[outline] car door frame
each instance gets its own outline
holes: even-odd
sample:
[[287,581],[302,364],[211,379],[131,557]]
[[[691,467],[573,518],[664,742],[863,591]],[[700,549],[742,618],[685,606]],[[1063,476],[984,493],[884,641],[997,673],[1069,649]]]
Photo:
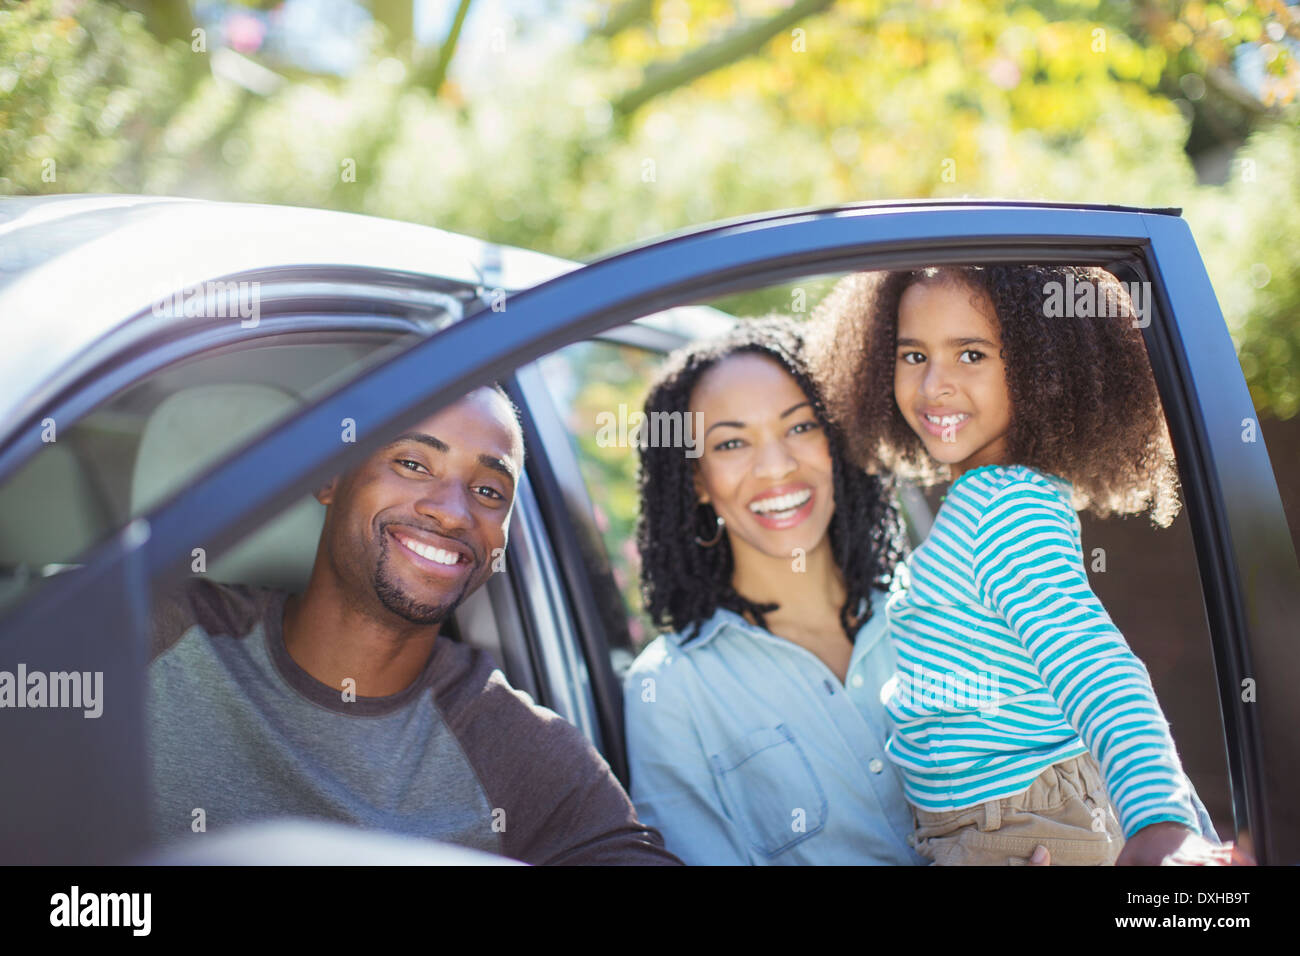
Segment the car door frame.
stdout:
[[[607,620],[595,597],[598,590],[621,607],[624,599],[615,586],[603,539],[596,525],[592,502],[565,425],[537,362],[531,362],[516,371],[511,388],[522,411],[526,448],[544,450],[544,454],[529,454],[526,465],[547,527],[557,573],[563,581],[574,624],[574,634],[582,654],[582,671],[577,677],[594,707],[591,721],[599,730],[600,737],[592,739],[621,783],[626,787],[629,781],[625,743],[621,685],[612,667]],[[586,341],[639,348],[662,357],[690,340],[680,333],[634,323],[598,333]]]
[[[1295,777],[1288,747],[1290,682],[1300,677],[1300,662],[1291,645],[1293,621],[1300,618],[1300,575],[1265,444],[1242,451],[1238,431],[1225,427],[1256,415],[1212,288],[1186,222],[1165,212],[1023,203],[978,202],[874,206],[779,214],[697,230],[610,256],[511,297],[506,309],[482,309],[321,399],[215,468],[94,552],[88,574],[42,588],[0,623],[0,647],[55,621],[61,633],[81,633],[95,617],[92,605],[67,599],[84,581],[113,579],[113,571],[131,567],[147,587],[165,587],[183,577],[189,541],[201,538],[225,546],[271,517],[314,483],[358,463],[403,426],[551,351],[655,311],[811,275],[948,263],[1039,262],[1102,264],[1129,257],[1148,266],[1157,305],[1144,335],[1180,462],[1216,665],[1230,770],[1237,840],[1265,863],[1300,861],[1300,828],[1289,792]],[[137,660],[147,637],[135,618],[110,633],[128,659]],[[358,421],[357,442],[340,447],[336,423],[344,416]],[[1259,694],[1245,701],[1241,681],[1258,681]]]

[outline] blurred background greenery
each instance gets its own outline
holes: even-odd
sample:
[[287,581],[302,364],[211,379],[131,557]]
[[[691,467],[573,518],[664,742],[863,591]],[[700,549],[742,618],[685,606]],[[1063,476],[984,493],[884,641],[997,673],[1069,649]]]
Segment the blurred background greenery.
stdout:
[[[399,218],[578,259],[677,228],[755,211],[863,199],[985,195],[1183,207],[1209,266],[1259,411],[1286,420],[1300,409],[1300,6],[1276,0],[1230,0],[1226,3],[1099,0],[691,0],[290,0],[241,3],[179,0],[4,0],[0,15],[0,193],[141,192],[326,207]],[[744,313],[789,306],[780,291],[727,303]]]

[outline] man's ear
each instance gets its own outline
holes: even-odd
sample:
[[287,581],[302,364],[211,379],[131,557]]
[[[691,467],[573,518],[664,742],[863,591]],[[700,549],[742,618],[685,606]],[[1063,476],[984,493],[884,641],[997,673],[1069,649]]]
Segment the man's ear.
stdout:
[[335,476],[330,479],[328,483],[315,490],[313,494],[318,502],[327,507],[333,503],[339,476]]

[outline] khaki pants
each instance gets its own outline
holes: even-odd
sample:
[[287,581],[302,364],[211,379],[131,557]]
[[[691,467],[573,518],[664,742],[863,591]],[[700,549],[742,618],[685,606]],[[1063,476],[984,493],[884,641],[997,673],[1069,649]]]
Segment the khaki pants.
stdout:
[[1038,844],[1048,848],[1052,865],[1112,865],[1124,844],[1123,834],[1108,797],[1100,769],[1091,755],[1086,753],[1047,768],[1020,794],[959,810],[933,813],[913,808],[918,853],[940,865],[1025,865]]

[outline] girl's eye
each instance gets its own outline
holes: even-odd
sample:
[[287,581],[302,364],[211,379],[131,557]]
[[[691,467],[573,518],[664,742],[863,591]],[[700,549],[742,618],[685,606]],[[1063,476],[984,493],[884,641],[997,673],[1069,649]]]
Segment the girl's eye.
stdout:
[[973,349],[967,349],[961,353],[960,360],[964,361],[966,356],[975,356],[966,364],[975,364],[985,357],[983,352]]
[[738,438],[734,438],[722,442],[714,446],[714,451],[720,451],[731,450],[740,447],[742,440]]
[[924,361],[925,357],[923,353],[913,351],[911,352],[905,352],[900,354],[900,359],[906,363],[914,365]]

